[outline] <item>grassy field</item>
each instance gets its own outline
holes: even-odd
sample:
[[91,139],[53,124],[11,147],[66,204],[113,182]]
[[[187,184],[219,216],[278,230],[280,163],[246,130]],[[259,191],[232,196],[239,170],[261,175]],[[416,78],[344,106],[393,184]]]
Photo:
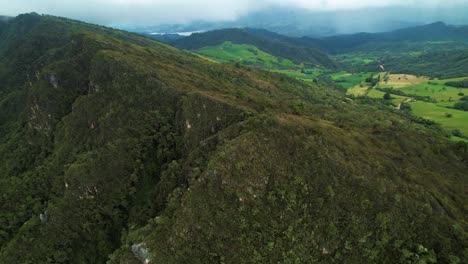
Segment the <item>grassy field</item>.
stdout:
[[[375,89],[371,89],[367,94],[367,96],[372,98],[383,99],[383,97],[385,94],[386,93]],[[398,106],[401,103],[408,99],[407,97],[396,95],[392,94],[391,97],[392,98],[391,101],[394,106]]]
[[353,53],[351,54],[342,54],[334,56],[333,59],[341,63],[348,64],[361,65],[365,65],[373,62],[376,60],[366,55],[368,54],[360,53]]
[[458,88],[445,85],[446,82],[453,81],[462,80],[467,77],[450,79],[440,80],[427,80],[422,82],[423,78],[412,79],[411,82],[415,84],[400,87],[393,85],[388,85],[390,81],[380,87],[394,87],[408,95],[423,96],[429,97],[436,101],[437,105],[441,107],[452,107],[463,96],[468,94],[468,88]]
[[[426,78],[403,74],[390,74],[385,77],[385,73],[380,73],[381,80],[377,86],[380,88],[388,88],[393,87],[399,91],[403,91],[407,96],[391,94],[391,102],[395,107],[413,96],[420,96],[429,97],[435,101],[433,102],[416,101],[410,103],[412,108],[412,113],[417,116],[439,123],[446,131],[451,132],[457,128],[464,136],[468,136],[468,112],[458,110],[451,108],[464,95],[468,95],[468,88],[456,88],[445,85],[446,82],[463,80],[467,77],[453,79],[437,80],[430,80]],[[367,96],[372,98],[383,99],[385,92],[376,89],[372,89],[367,83],[360,83],[348,89],[347,93],[356,96]],[[334,79],[345,78],[350,78],[344,73],[337,73]],[[467,141],[467,139],[458,137],[451,137],[455,141]],[[355,76],[368,76],[369,72],[368,73],[355,74]]]
[[[445,130],[451,131],[455,129],[459,129],[463,135],[468,135],[468,112],[452,109],[441,107],[433,103],[423,102],[411,102],[412,112],[416,115],[435,122],[440,123]],[[447,114],[451,114],[451,117],[447,117]]]
[[364,82],[366,78],[370,77],[373,73],[367,72],[354,74],[343,71],[332,73],[329,70],[320,68],[307,68],[303,65],[298,65],[287,59],[282,59],[262,51],[252,45],[239,44],[235,44],[231,42],[224,42],[223,44],[215,46],[207,47],[197,50],[197,54],[211,60],[217,61],[222,63],[237,62],[261,68],[275,72],[284,74],[294,78],[306,81],[311,81],[319,76],[327,75],[328,74],[335,82],[343,87],[343,88],[348,89]]
[[429,79],[425,77],[418,77],[413,75],[405,74],[389,74],[385,80],[380,83],[380,87],[384,88],[385,87],[401,88],[402,87],[410,86],[422,83],[427,82]]
[[357,96],[366,96],[367,92],[368,91],[370,87],[366,85],[355,85],[347,90],[347,94]]
[[334,73],[329,76],[337,83],[337,84],[342,86],[346,89],[348,89],[365,82],[365,79],[371,77],[373,73],[369,72],[360,73],[356,73],[352,74],[345,71],[339,71],[341,72]]
[[301,69],[302,66],[296,64],[289,60],[276,57],[260,50],[256,47],[252,45],[240,44],[235,44],[231,42],[225,42],[219,46],[206,47],[196,51],[202,55],[220,62],[240,62],[267,69]]
[[468,144],[468,139],[458,137],[452,136],[451,139],[452,141],[459,142],[467,142]]
[[296,64],[287,59],[283,59],[262,51],[252,45],[240,44],[235,44],[231,42],[224,42],[223,44],[216,46],[202,48],[195,53],[199,56],[202,56],[210,60],[216,61],[221,63],[238,62],[271,71],[284,74],[290,77],[299,79],[305,81],[311,81],[321,75],[327,74],[330,70],[319,68],[307,68],[303,65]]

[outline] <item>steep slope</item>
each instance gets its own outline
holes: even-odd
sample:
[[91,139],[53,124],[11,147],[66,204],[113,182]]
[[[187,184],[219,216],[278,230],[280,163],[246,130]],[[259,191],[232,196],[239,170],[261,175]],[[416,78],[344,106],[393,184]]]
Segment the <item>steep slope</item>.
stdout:
[[169,44],[177,40],[184,38],[184,36],[177,34],[156,34],[140,33],[143,35],[149,38],[165,43]]
[[179,50],[135,35],[59,18],[29,14],[11,20],[0,38],[0,193],[0,263],[106,263],[137,263],[149,259],[151,263],[186,263],[307,262],[338,263],[454,262],[466,259],[466,178],[468,147],[464,144],[453,145],[436,129],[415,123],[377,101],[345,98],[341,93],[317,83],[306,84],[284,76],[253,69],[213,63],[191,56]]
[[289,60],[276,57],[262,51],[253,45],[239,44],[235,44],[231,42],[225,42],[220,45],[202,48],[197,50],[197,54],[199,54],[210,59],[223,63],[232,62],[242,63],[246,65],[250,65],[264,69],[298,69],[302,68],[301,65],[298,65]]
[[336,64],[324,53],[318,49],[298,45],[292,41],[288,41],[286,36],[284,39],[272,38],[264,34],[255,34],[248,32],[251,30],[235,29],[223,29],[201,33],[195,33],[188,37],[172,42],[173,45],[180,48],[192,50],[196,50],[208,46],[216,46],[228,41],[238,44],[247,44],[255,46],[263,51],[282,58],[289,59],[298,64],[304,63],[311,65],[316,65],[332,69],[336,68]]

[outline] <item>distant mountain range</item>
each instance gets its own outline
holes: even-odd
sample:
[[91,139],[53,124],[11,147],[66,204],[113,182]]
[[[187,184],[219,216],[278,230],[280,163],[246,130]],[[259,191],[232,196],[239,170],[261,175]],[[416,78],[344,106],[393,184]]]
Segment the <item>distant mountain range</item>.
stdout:
[[178,34],[170,34],[148,33],[141,34],[149,38],[160,41],[160,42],[169,43],[176,41],[176,40],[184,38],[185,36]]
[[430,23],[434,21],[443,21],[449,24],[468,24],[468,17],[465,12],[466,8],[446,7],[441,7],[436,10],[428,7],[423,7],[415,9],[398,7],[392,8],[380,8],[353,10],[349,10],[322,12],[291,8],[274,8],[248,14],[240,17],[234,21],[220,22],[209,22],[201,21],[184,24],[171,24],[151,26],[128,27],[119,27],[126,30],[142,33],[169,33],[199,31],[207,31],[226,28],[260,28],[277,33],[289,36],[300,37],[305,36],[318,37],[331,36],[341,34],[352,34],[362,32],[369,32],[371,33],[392,31],[398,29],[421,25]]
[[[346,35],[340,35],[322,38],[303,37],[299,38],[286,36],[263,29],[254,29],[250,28],[238,29],[234,28],[210,31],[202,33],[196,33],[186,37],[170,35],[158,35],[159,40],[164,41],[176,47],[189,50],[200,50],[206,47],[214,47],[226,42],[251,45],[263,51],[279,58],[289,59],[295,63],[313,67],[317,66],[332,69],[340,67],[348,68],[344,65],[339,66],[327,55],[332,54],[341,54],[353,52],[372,54],[376,59],[375,63],[364,66],[363,71],[379,71],[382,63],[394,72],[403,70],[408,73],[438,77],[451,77],[462,76],[468,64],[466,57],[468,49],[468,26],[458,26],[448,25],[442,22],[438,22],[429,24],[381,33],[361,33]],[[347,65],[353,68],[357,65]]]
[[362,49],[369,50],[371,44],[376,45],[378,44],[393,45],[397,42],[407,41],[408,42],[435,41],[460,41],[464,42],[468,41],[468,26],[458,26],[448,25],[442,22],[433,23],[421,26],[411,27],[383,33],[361,33],[349,35],[343,35],[328,37],[321,39],[310,38],[306,37],[299,40],[307,46],[316,46],[332,53],[336,53]]
[[[203,33],[197,33],[187,37],[175,35],[151,35],[151,37],[184,49],[195,50],[204,47],[218,45],[226,41],[230,41],[240,44],[248,44],[257,46],[258,48],[274,55],[290,59],[296,62],[302,62],[307,61],[317,63],[330,68],[331,64],[320,50],[333,54],[347,52],[364,50],[369,51],[385,51],[392,50],[396,46],[403,51],[410,49],[421,50],[421,46],[415,44],[425,42],[447,42],[446,45],[450,43],[464,43],[461,47],[465,47],[468,42],[468,26],[460,26],[448,25],[442,22],[437,22],[421,26],[407,28],[381,33],[361,33],[346,35],[340,35],[322,38],[303,37],[299,38],[286,36],[263,29],[254,29],[250,28],[238,29],[226,29],[210,31]],[[405,43],[406,47],[402,47],[401,43]],[[454,45],[449,46],[452,50]]]

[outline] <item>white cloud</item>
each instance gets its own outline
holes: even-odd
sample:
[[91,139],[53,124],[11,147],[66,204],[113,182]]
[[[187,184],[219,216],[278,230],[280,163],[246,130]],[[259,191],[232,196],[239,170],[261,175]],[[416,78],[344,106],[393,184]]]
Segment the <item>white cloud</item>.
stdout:
[[430,6],[432,7],[440,5],[448,6],[468,3],[468,0],[285,0],[264,0],[267,2],[279,5],[295,5],[300,7],[309,9],[314,10],[329,10],[350,9],[354,9],[374,7],[401,6],[421,7]]
[[243,14],[271,6],[296,7],[313,10],[360,9],[358,8],[392,6],[396,5],[403,6],[423,7],[428,6],[437,6],[442,3],[446,6],[461,4],[468,4],[468,0],[78,0],[0,0],[1,12],[6,15],[16,15],[20,13],[35,12],[68,17],[103,24],[136,24],[177,23],[198,20],[232,20]]

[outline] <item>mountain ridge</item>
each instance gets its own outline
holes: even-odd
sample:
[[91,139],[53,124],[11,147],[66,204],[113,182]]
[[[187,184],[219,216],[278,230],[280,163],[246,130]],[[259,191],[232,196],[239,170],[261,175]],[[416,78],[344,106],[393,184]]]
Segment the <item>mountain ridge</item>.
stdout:
[[446,262],[464,259],[466,244],[466,225],[464,221],[466,194],[464,187],[468,165],[468,146],[462,143],[451,144],[443,132],[403,113],[391,109],[382,101],[363,98],[351,98],[319,81],[306,83],[281,75],[239,65],[212,63],[170,46],[137,35],[57,17],[28,14],[14,18],[0,36],[0,190],[0,260],[5,263],[141,263],[146,261],[167,263],[324,262],[352,263],[375,262],[392,263],[409,261]]
[[171,42],[171,44],[179,48],[194,50],[208,46],[213,46],[221,44],[226,41],[230,41],[237,44],[248,44],[253,45],[263,51],[282,58],[289,59],[298,64],[304,63],[329,68],[336,68],[335,63],[325,54],[321,51],[315,48],[300,46],[293,42],[283,39],[281,40],[269,37],[265,35],[255,35],[243,29],[226,29],[211,31],[204,33],[195,33],[190,36]]
[[448,24],[460,25],[468,23],[464,11],[467,5],[453,6],[439,6],[437,15],[434,15],[434,10],[426,7],[413,8],[401,7],[371,8],[356,10],[347,10],[316,12],[305,9],[289,8],[285,6],[281,8],[273,8],[250,13],[232,21],[222,22],[196,21],[191,23],[179,24],[170,24],[150,26],[123,27],[128,30],[142,33],[155,32],[166,32],[171,33],[180,32],[207,31],[225,28],[263,28],[267,30],[292,37],[310,36],[316,38],[336,35],[341,34],[352,34],[358,32],[370,32],[372,33],[390,31],[402,28],[426,24],[441,20]]
[[395,30],[394,31],[378,33],[360,33],[348,35],[340,35],[328,37],[320,39],[315,39],[306,37],[302,38],[305,44],[309,44],[313,46],[317,46],[332,53],[339,53],[366,49],[370,44],[377,43],[385,43],[389,45],[395,42],[400,42],[407,41],[411,42],[434,41],[453,41],[468,42],[468,26],[458,26],[448,25],[442,22],[435,22],[435,23]]
[[[468,26],[460,26],[448,25],[442,22],[434,22],[434,23],[395,30],[393,31],[377,33],[360,33],[345,35],[339,35],[321,38],[301,37],[289,37],[263,29],[247,28],[240,29],[238,28],[217,30],[201,33],[197,33],[192,36],[184,37],[174,41],[169,41],[169,43],[182,48],[191,49],[197,49],[208,46],[218,45],[225,41],[232,41],[243,44],[259,45],[259,42],[267,40],[283,43],[287,45],[302,49],[322,50],[332,54],[366,50],[383,51],[391,48],[398,43],[416,43],[446,41],[456,43],[468,43]],[[273,53],[274,49],[263,47],[264,51],[274,55],[279,56],[279,52]],[[292,59],[298,62],[298,59],[288,53],[288,59]],[[304,59],[304,55],[298,56]]]

